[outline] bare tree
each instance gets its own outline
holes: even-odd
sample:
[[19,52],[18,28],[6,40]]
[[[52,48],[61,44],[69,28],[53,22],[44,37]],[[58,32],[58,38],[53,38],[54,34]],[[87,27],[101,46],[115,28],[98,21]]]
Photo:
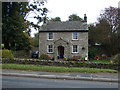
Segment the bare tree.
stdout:
[[109,8],[105,8],[104,12],[103,10],[102,13],[100,15],[100,19],[99,17],[100,20],[103,19],[107,20],[108,24],[109,23],[111,27],[111,32],[115,33],[118,32],[119,28],[118,30],[120,23],[120,8],[110,7]]

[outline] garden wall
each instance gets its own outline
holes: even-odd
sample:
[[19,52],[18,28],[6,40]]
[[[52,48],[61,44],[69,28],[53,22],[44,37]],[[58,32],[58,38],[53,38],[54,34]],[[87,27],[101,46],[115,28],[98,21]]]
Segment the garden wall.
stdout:
[[107,69],[111,69],[120,70],[120,66],[116,64],[111,63],[109,64],[95,63],[88,62],[84,61],[60,61],[46,60],[32,59],[17,59],[19,58],[13,59],[8,59],[2,58],[4,59],[0,59],[0,62],[4,63],[8,63],[23,64],[27,64],[42,65],[56,66],[60,66],[73,67],[83,67],[96,68]]

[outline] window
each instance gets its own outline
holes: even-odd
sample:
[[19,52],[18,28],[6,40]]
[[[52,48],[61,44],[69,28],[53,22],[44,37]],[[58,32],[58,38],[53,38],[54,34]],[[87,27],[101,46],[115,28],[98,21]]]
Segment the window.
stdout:
[[78,53],[78,46],[77,45],[73,45],[72,48],[72,53]]
[[48,40],[53,40],[53,34],[54,33],[50,32],[48,34]]
[[72,35],[72,40],[78,40],[78,33],[77,32],[73,32]]
[[53,45],[48,45],[47,52],[49,53],[53,53]]

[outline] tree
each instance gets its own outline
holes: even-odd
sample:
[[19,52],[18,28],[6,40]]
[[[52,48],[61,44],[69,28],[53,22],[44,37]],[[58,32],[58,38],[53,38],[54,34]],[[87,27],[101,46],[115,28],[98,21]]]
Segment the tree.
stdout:
[[100,15],[100,16],[99,20],[104,19],[109,23],[111,28],[111,32],[115,33],[116,32],[119,30],[120,30],[120,29],[117,28],[120,28],[120,15],[119,17],[120,13],[120,8],[111,7],[111,5],[109,8],[105,8],[105,9]]
[[102,16],[98,19],[98,23],[95,24],[97,25],[90,25],[89,30],[89,38],[90,44],[100,43],[102,47],[102,48],[106,50],[110,56],[114,55],[120,52],[120,31],[119,33],[120,29],[120,23],[117,22],[120,22],[120,19],[118,19],[118,12],[116,11],[120,11],[119,8],[116,8],[110,7],[108,8],[107,8],[103,11],[105,12],[99,15]]
[[94,43],[92,44],[98,43],[102,43],[103,44],[106,40],[107,38],[108,40],[108,36],[110,31],[108,30],[110,30],[110,26],[107,22],[106,20],[100,20],[99,23],[98,23],[95,25],[90,25],[89,30],[89,39],[93,41]]
[[71,15],[70,15],[68,20],[71,21],[83,21],[83,19],[78,16],[79,15],[73,14]]
[[[31,12],[35,12],[35,11],[40,13],[42,15],[40,16],[38,13],[37,16],[32,17],[38,20],[38,22],[42,22],[44,20],[40,17],[43,17],[46,15],[47,11],[47,9],[45,8],[39,8],[36,6],[39,4],[43,4],[43,2],[35,2],[32,4],[27,3],[29,2],[3,2],[2,5],[2,24],[3,22],[2,29],[2,40],[4,44],[6,49],[19,50],[23,49],[28,50],[30,50],[31,45],[30,44],[30,35],[29,37],[31,30],[31,26],[37,29],[38,27],[39,29],[39,23],[35,24],[34,23],[27,20],[27,15],[28,17]],[[37,5],[35,4],[37,3]]]
[[120,39],[120,15],[119,17],[120,13],[120,8],[110,7],[109,8],[105,8],[105,11],[104,9],[103,13],[100,14],[101,18],[100,16],[100,21],[102,19],[106,20],[109,25],[109,31],[108,29],[109,33],[108,33],[106,38],[107,38],[106,42],[103,44],[105,45],[107,50],[109,51],[111,55],[114,55],[120,52],[120,41],[119,43]]
[[51,21],[61,21],[61,18],[59,17],[54,17],[56,18],[51,18],[50,22]]
[[39,33],[36,33],[34,37],[32,39],[32,46],[37,47],[39,47]]
[[5,43],[5,48],[8,49],[13,49],[17,48],[15,47],[17,43],[15,42],[19,41],[18,37],[20,36],[20,38],[22,34],[25,29],[26,31],[27,25],[24,20],[25,13],[23,13],[25,9],[24,7],[28,6],[27,5],[27,3],[20,3],[10,2],[12,3],[8,2],[6,2],[2,3],[2,5],[3,9],[2,7],[2,14],[3,12],[2,16],[2,20],[3,24],[2,29],[2,38],[4,45]]

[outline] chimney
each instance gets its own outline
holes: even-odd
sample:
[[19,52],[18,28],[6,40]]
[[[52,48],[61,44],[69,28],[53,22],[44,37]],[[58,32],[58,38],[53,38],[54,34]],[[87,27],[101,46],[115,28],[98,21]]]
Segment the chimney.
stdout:
[[85,13],[84,16],[84,22],[87,22],[87,17]]

